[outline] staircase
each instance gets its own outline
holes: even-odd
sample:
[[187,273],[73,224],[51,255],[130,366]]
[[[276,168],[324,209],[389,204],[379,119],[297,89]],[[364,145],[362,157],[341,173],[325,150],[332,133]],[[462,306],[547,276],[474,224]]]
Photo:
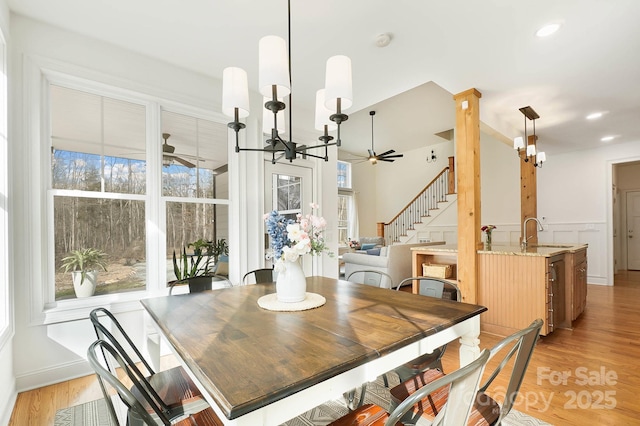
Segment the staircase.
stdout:
[[455,181],[453,167],[453,161],[449,161],[449,166],[444,168],[422,191],[388,223],[382,222],[378,223],[378,236],[383,236],[387,245],[391,245],[395,243],[400,243],[419,242],[411,240],[416,239],[418,229],[423,227],[423,224],[432,220],[443,210],[443,203],[448,203],[455,198]]

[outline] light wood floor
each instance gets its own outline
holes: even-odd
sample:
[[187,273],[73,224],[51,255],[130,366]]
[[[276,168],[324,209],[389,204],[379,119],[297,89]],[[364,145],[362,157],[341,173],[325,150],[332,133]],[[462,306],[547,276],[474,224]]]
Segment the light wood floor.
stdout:
[[[640,311],[640,271],[626,271],[615,276],[615,287],[589,285],[587,308],[572,330],[557,330],[547,337],[541,338],[535,350],[517,401],[516,409],[556,425],[629,425],[640,424],[640,405],[637,401],[640,390],[640,370],[633,368],[640,358]],[[101,398],[101,393],[93,375],[18,394],[9,426],[52,426],[56,410]],[[445,372],[457,368],[457,342],[448,346],[444,361]],[[489,348],[499,341],[500,337],[481,333],[481,347]],[[506,381],[498,379],[495,383],[498,400],[500,391],[505,389]],[[562,384],[562,373],[570,373],[566,378]],[[487,370],[493,369],[491,363]],[[171,360],[164,361],[171,365]]]

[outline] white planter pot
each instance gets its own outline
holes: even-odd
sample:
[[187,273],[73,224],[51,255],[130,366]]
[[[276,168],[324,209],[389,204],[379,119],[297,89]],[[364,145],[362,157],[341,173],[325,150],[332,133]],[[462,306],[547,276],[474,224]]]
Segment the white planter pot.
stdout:
[[84,281],[82,281],[82,275],[80,271],[73,271],[72,276],[75,293],[77,298],[81,298],[93,296],[95,292],[97,281],[98,271],[87,271],[85,274]]
[[306,278],[299,262],[284,262],[284,270],[279,271],[276,280],[276,286],[277,300],[281,302],[286,302],[291,303],[300,302],[304,300],[306,296]]

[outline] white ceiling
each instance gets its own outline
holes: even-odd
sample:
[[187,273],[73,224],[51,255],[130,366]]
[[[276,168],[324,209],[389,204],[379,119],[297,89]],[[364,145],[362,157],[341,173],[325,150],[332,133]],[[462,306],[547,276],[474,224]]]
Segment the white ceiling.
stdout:
[[[640,41],[640,0],[542,0],[535,2],[504,0],[388,0],[312,1],[292,0],[292,63],[295,104],[312,106],[315,91],[324,85],[324,62],[333,54],[346,54],[353,60],[354,106],[347,112],[352,116],[344,126],[368,136],[344,148],[361,153],[370,146],[369,110],[383,107],[382,101],[428,82],[434,82],[450,94],[476,87],[481,93],[481,121],[510,138],[523,133],[524,117],[517,109],[530,104],[541,117],[535,122],[540,148],[550,154],[600,146],[602,136],[617,135],[608,145],[640,140]],[[257,87],[257,43],[262,35],[275,34],[286,37],[286,2],[282,0],[191,0],[182,2],[167,0],[8,0],[12,11],[218,78],[226,66],[241,66],[249,72],[250,84]],[[376,130],[392,125],[394,138],[376,137],[376,152],[392,148],[401,151],[424,145],[424,137],[414,135],[419,127],[428,132],[446,130],[437,120],[451,118],[451,112],[439,113],[420,109],[431,103],[410,95],[412,102],[392,108],[394,113],[376,114]],[[559,21],[564,24],[556,34],[540,40],[533,33],[545,23]],[[392,34],[392,43],[384,48],[375,47],[375,36],[386,31]],[[607,112],[599,121],[587,121],[584,116],[595,111]]]

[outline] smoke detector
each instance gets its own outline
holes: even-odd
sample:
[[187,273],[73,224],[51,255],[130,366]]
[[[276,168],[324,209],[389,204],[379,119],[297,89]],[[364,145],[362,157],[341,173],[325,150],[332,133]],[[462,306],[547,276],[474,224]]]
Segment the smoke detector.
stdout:
[[391,41],[392,37],[390,33],[383,33],[378,35],[375,39],[375,43],[377,47],[385,47],[389,45]]

